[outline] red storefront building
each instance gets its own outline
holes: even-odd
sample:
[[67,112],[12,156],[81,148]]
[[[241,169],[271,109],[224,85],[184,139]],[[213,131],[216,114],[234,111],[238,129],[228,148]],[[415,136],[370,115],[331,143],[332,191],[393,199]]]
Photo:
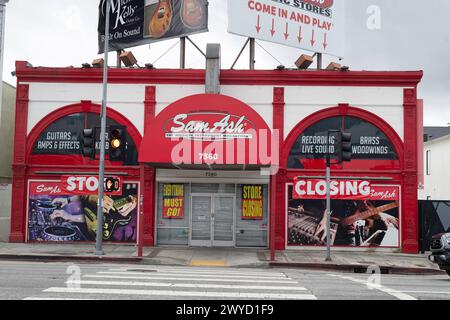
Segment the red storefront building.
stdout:
[[[165,246],[252,247],[282,250],[324,247],[324,151],[328,140],[336,148],[336,139],[327,140],[328,129],[346,130],[352,133],[353,162],[332,165],[332,240],[334,246],[362,250],[375,248],[412,253],[418,252],[417,188],[418,184],[418,128],[421,124],[421,104],[417,97],[417,88],[423,72],[364,72],[276,70],[264,71],[220,70],[220,94],[205,94],[205,70],[111,69],[109,76],[108,125],[126,126],[127,152],[123,162],[106,162],[107,175],[121,177],[122,192],[109,195],[105,211],[104,240],[114,243],[143,243],[147,246]],[[82,157],[81,133],[84,128],[98,128],[101,96],[102,69],[93,68],[36,68],[20,60],[16,65],[17,84],[11,242],[89,242],[95,239],[96,209],[96,176],[98,172],[98,160]]]

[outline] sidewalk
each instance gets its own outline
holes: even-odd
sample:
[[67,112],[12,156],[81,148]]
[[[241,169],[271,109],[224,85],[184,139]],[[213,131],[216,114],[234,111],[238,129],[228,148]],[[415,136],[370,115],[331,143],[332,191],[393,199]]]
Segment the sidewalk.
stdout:
[[331,256],[332,262],[325,262],[326,255],[326,251],[291,251],[277,252],[276,257],[276,261],[269,264],[274,267],[293,267],[309,269],[328,270],[336,270],[346,272],[363,273],[367,272],[368,267],[375,266],[380,268],[381,273],[390,274],[445,274],[437,265],[429,261],[427,254],[420,254],[414,255],[386,252],[360,252],[339,250],[332,250]]
[[[0,260],[15,260],[58,261],[71,261],[124,262],[128,262],[132,263],[141,262],[142,258],[137,257],[137,248],[133,245],[103,245],[104,256],[98,257],[94,255],[95,248],[95,244],[52,244],[48,243],[24,244],[0,243]],[[148,255],[148,249],[143,253]]]
[[137,257],[137,247],[133,245],[115,245],[107,244],[103,246],[105,255],[101,257],[94,256],[94,244],[18,244],[0,243],[0,260],[66,261],[108,262],[123,263],[138,263],[152,265],[185,266],[220,267],[230,267],[249,268],[254,267],[265,268],[276,267],[297,268],[317,270],[330,270],[346,272],[358,272],[365,273],[368,267],[374,265],[379,267],[382,273],[401,274],[443,274],[436,265],[428,261],[427,255],[409,255],[397,253],[376,252],[332,251],[332,262],[325,262],[325,251],[295,251],[291,250],[285,251],[277,251],[275,263],[270,261],[270,254],[269,250],[251,249],[207,248],[178,248],[168,247],[144,248],[143,257]]

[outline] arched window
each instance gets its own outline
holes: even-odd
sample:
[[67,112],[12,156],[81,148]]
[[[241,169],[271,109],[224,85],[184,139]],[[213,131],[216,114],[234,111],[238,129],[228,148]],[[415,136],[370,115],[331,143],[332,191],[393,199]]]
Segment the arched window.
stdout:
[[[352,116],[337,116],[321,120],[308,127],[297,139],[290,151],[287,165],[288,169],[320,169],[324,167],[325,163],[325,157],[327,150],[328,130],[344,130],[352,133],[352,162],[348,164],[343,164],[350,168],[369,169],[394,169],[400,166],[398,155],[393,144],[380,129],[368,121]],[[338,142],[335,135],[330,135],[330,151],[334,152],[338,146]]]
[[[43,131],[33,145],[32,156],[42,160],[42,156],[70,156],[72,159],[78,156],[81,160],[82,152],[82,131],[86,128],[91,128],[95,129],[96,142],[96,157],[98,160],[99,154],[100,128],[100,117],[97,113],[76,113],[65,116],[54,122]],[[135,143],[129,134],[127,134],[126,143],[126,152],[125,165],[137,165],[138,161],[138,152]],[[107,126],[114,126],[120,124],[110,118],[107,118]],[[105,156],[108,157],[107,151]]]

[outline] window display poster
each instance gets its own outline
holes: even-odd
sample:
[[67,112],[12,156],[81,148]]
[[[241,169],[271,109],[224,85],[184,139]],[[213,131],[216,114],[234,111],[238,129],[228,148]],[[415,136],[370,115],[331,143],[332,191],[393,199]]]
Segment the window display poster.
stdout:
[[242,197],[241,218],[244,220],[263,220],[263,186],[259,185],[244,185],[242,188]]
[[162,219],[184,219],[184,184],[163,184],[163,212]]
[[[339,197],[338,193],[331,202],[331,243],[335,246],[399,248],[400,244],[400,207],[399,198],[400,188],[396,186],[385,186],[377,185],[372,187],[378,195],[370,194],[365,198],[358,196],[353,197],[345,196]],[[322,197],[297,197],[293,186],[289,186],[287,211],[288,217],[288,246],[326,246],[326,200]]]
[[[98,196],[87,193],[86,195],[75,194],[61,187],[61,182],[39,181],[29,182],[28,236],[28,241],[68,242],[83,241],[95,241],[96,237]],[[136,241],[137,237],[138,183],[124,183],[122,195],[104,195],[104,216],[103,239],[110,242],[127,243],[132,243]]]

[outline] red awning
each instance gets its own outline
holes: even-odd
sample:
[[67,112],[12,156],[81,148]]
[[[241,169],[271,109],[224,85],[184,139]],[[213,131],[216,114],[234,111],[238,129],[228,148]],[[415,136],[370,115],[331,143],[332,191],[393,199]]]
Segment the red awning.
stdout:
[[272,143],[272,140],[278,142],[278,137],[273,134],[267,124],[255,110],[243,102],[229,96],[213,94],[201,94],[187,97],[177,101],[166,108],[150,123],[146,124],[146,132],[140,147],[139,158],[140,163],[186,165],[250,165],[265,166],[274,164],[273,157],[278,161],[278,150],[272,150],[272,145],[278,147],[277,143]]

